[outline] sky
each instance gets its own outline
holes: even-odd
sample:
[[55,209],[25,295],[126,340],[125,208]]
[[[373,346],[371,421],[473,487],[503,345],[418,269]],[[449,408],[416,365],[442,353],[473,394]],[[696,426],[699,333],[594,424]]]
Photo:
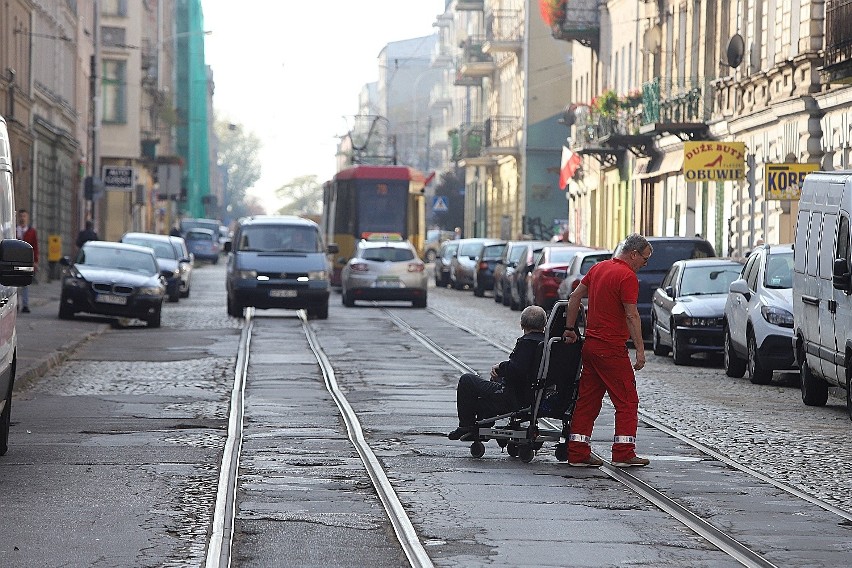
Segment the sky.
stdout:
[[430,35],[436,30],[432,25],[444,8],[445,0],[239,0],[202,0],[205,35],[205,58],[212,69],[215,86],[213,104],[217,117],[241,124],[261,140],[261,178],[249,193],[257,195],[271,214],[281,205],[275,197],[275,189],[300,176],[316,175],[320,183],[329,180],[335,172],[335,154],[337,141],[351,126],[361,87],[378,79],[378,55],[387,43]]

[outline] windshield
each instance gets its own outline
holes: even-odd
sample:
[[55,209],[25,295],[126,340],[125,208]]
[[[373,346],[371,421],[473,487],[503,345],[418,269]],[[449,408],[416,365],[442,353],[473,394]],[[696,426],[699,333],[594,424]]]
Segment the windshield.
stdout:
[[788,289],[792,288],[793,261],[793,252],[783,253],[770,254],[767,258],[767,262],[764,277],[764,286],[767,288],[780,289]]
[[302,225],[249,225],[242,228],[235,251],[276,252],[314,253],[322,252],[318,232],[314,227]]
[[606,253],[604,254],[587,256],[583,258],[580,268],[580,273],[584,275],[587,274],[591,267],[600,261],[607,260],[611,258],[611,253]]
[[514,262],[518,262],[521,258],[526,250],[527,245],[518,245],[513,247],[510,253],[509,257],[509,261]]
[[157,267],[153,257],[148,253],[117,248],[95,247],[83,247],[77,257],[76,264],[130,271],[153,275],[157,273]]
[[481,242],[477,243],[466,243],[460,246],[459,251],[459,256],[474,256],[478,254],[482,246]]
[[122,239],[122,242],[152,249],[157,258],[177,260],[177,254],[171,242],[162,242],[130,237]]
[[685,267],[682,277],[678,296],[687,296],[721,294],[728,294],[730,283],[739,278],[741,270],[740,265],[720,266]]

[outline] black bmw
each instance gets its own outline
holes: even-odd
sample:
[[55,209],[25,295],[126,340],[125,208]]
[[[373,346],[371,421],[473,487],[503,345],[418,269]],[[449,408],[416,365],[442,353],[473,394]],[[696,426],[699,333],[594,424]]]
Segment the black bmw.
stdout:
[[78,312],[145,320],[149,327],[160,327],[161,313],[166,287],[154,254],[150,248],[127,244],[101,241],[89,241],[82,247],[73,263],[68,256],[60,261],[65,268],[63,276],[59,313],[59,319],[70,319]]

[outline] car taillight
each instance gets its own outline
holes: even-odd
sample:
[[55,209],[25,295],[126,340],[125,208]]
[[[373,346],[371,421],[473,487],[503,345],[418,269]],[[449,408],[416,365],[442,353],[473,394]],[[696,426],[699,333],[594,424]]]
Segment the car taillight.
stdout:
[[369,266],[365,263],[354,263],[350,265],[350,270],[357,272],[366,272],[369,270]]
[[425,266],[423,263],[409,263],[408,266],[408,272],[421,272],[424,270]]
[[482,270],[487,270],[488,268],[489,267],[487,262],[480,262],[479,265],[479,269]]

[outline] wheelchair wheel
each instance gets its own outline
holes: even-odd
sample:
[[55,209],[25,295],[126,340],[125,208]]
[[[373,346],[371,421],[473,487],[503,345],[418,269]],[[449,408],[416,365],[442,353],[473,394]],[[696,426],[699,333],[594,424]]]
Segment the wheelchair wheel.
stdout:
[[508,442],[506,449],[508,454],[512,457],[518,457],[519,453],[519,450],[518,445],[512,442]]
[[508,443],[508,440],[501,438],[499,439],[497,439],[497,441],[498,445],[501,449],[506,447]]
[[471,444],[470,449],[471,456],[477,458],[481,458],[485,453],[485,448],[484,444],[480,441],[476,441]]
[[531,446],[526,446],[521,448],[519,457],[523,463],[530,463],[534,459],[535,455],[535,451]]
[[563,443],[556,444],[555,452],[555,456],[558,461],[563,462],[568,461],[568,449],[567,444]]

